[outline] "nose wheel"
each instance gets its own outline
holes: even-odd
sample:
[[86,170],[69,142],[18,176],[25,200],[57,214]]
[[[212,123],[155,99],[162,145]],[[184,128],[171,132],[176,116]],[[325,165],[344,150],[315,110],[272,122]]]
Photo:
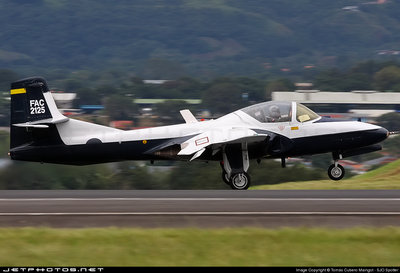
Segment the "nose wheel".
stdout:
[[337,163],[330,165],[328,169],[328,175],[330,179],[335,180],[340,180],[343,178],[345,174],[345,170],[343,166]]

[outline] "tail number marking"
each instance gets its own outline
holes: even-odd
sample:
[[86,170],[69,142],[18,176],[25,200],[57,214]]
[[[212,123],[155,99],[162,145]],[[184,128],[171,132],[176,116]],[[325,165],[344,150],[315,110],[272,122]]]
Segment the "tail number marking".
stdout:
[[30,114],[41,114],[45,113],[45,104],[44,99],[40,99],[38,100],[31,100],[29,101],[30,109]]

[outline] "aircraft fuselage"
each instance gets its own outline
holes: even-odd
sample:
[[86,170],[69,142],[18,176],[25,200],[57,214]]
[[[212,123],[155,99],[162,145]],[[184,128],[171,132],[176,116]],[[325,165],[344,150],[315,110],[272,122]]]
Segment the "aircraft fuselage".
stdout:
[[223,180],[234,189],[247,189],[251,183],[248,173],[250,159],[281,158],[283,168],[287,157],[327,153],[332,153],[333,163],[328,170],[328,174],[331,179],[338,180],[344,176],[344,169],[337,161],[342,158],[380,150],[381,146],[377,144],[389,136],[387,129],[367,123],[352,121],[337,121],[321,117],[303,105],[295,102],[285,102],[273,101],[256,104],[236,111],[214,120],[200,122],[187,110],[180,111],[186,123],[182,124],[126,131],[68,118],[59,112],[46,82],[43,78],[33,77],[11,83],[10,157],[15,160],[78,165],[92,164],[128,160],[192,160],[220,161]]

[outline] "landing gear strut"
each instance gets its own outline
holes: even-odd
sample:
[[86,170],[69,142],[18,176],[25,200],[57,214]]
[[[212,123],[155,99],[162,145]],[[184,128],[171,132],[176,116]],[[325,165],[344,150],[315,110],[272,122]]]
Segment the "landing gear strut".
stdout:
[[221,167],[223,168],[222,173],[222,180],[228,185],[230,185],[230,178],[226,171],[224,169],[223,163],[221,163]]
[[222,178],[225,183],[231,186],[232,189],[241,190],[249,189],[250,184],[250,177],[247,171],[249,167],[249,160],[246,142],[241,144],[231,144],[224,147],[223,152],[223,164],[221,161],[222,173]]

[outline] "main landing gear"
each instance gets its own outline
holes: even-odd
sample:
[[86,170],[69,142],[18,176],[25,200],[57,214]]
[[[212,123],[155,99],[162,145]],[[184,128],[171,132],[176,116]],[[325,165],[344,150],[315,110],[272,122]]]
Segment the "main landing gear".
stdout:
[[250,185],[250,177],[247,172],[249,167],[249,160],[247,148],[247,143],[241,143],[243,144],[237,143],[239,144],[231,144],[224,147],[223,152],[223,162],[221,162],[222,172],[222,177],[223,181],[227,184],[233,189],[239,190],[243,190],[247,189]]
[[243,190],[248,189],[248,188],[250,185],[250,177],[248,173],[246,172],[242,172],[233,174],[230,178],[224,169],[222,172],[222,177],[223,181],[233,189],[239,190]]

